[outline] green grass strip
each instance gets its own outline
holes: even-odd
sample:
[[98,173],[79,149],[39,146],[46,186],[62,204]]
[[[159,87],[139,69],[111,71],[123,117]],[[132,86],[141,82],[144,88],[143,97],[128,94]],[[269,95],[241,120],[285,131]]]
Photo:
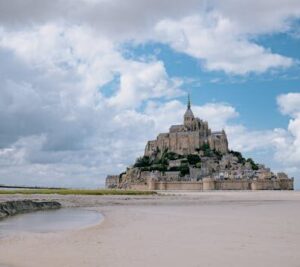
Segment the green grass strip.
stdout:
[[106,189],[17,189],[15,190],[0,190],[0,194],[4,194],[8,195],[15,194],[23,194],[27,195],[36,194],[49,194],[70,195],[152,195],[157,193],[153,191],[146,191],[128,190]]

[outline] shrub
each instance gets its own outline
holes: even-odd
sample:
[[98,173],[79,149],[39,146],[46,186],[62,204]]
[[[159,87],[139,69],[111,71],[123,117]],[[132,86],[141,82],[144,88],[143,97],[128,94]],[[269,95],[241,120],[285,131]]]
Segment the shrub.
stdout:
[[251,166],[252,170],[258,170],[259,169],[258,165],[254,162],[252,158],[248,158],[247,161],[248,162],[252,165]]
[[240,152],[234,151],[230,151],[230,155],[231,154],[237,157],[238,159],[238,163],[244,164],[246,161],[246,160],[242,155]]
[[175,160],[183,158],[183,156],[174,152],[167,152],[165,156],[168,160]]
[[168,169],[167,168],[165,165],[161,164],[154,164],[148,169],[151,171],[159,171],[164,172]]
[[210,150],[210,147],[208,143],[204,143],[200,148],[200,150],[206,151],[204,150]]
[[123,177],[121,176],[127,173],[125,172],[123,172],[119,174],[119,178]]
[[176,166],[172,166],[174,167],[171,167],[167,170],[170,171],[180,171],[180,167]]
[[207,143],[203,144],[200,148],[200,151],[201,149],[204,153],[204,156],[207,157],[211,157],[213,156],[213,152],[210,148],[209,144]]
[[163,165],[168,166],[168,163],[169,165],[167,154],[168,156],[168,149],[165,149],[162,153],[160,157],[155,158],[153,162],[151,163],[154,164],[159,164]]
[[222,158],[222,153],[214,149],[213,152],[215,156],[216,156],[218,160],[221,160]]
[[182,164],[179,168],[181,178],[182,177],[186,175],[189,174],[189,168],[188,164]]
[[197,162],[195,166],[197,167],[195,168],[201,168],[201,163],[199,162],[198,163]]
[[201,161],[200,157],[199,156],[199,155],[190,154],[187,156],[187,160],[190,165],[195,165]]
[[152,162],[152,161],[149,156],[142,156],[144,157],[139,157],[136,161],[134,165],[134,167],[146,167],[151,166]]

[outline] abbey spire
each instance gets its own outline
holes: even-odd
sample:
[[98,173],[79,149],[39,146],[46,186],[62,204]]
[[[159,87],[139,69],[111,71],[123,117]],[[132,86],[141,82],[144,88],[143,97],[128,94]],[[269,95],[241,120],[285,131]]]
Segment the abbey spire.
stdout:
[[194,115],[191,109],[191,106],[190,95],[188,95],[187,109],[184,115],[184,126],[186,126],[189,130],[191,127],[192,123],[194,119]]

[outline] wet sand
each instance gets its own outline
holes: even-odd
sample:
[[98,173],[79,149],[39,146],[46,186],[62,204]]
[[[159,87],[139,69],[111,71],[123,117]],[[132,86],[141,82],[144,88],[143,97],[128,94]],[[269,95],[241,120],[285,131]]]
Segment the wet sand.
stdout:
[[[259,192],[222,192],[192,193],[158,196],[35,196],[29,198],[44,200],[49,199],[58,200],[66,207],[88,207],[101,212],[104,216],[103,222],[96,226],[84,229],[59,233],[21,233],[0,239],[0,266],[25,267],[52,267],[103,266],[112,267],[185,266],[248,266],[265,267],[300,266],[300,192],[276,192],[263,191]],[[23,196],[1,196],[0,201],[9,199],[24,198]]]

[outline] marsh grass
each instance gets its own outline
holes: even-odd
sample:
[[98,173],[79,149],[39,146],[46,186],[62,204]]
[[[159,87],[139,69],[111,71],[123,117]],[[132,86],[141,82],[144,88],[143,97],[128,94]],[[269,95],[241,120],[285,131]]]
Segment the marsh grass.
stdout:
[[157,193],[153,191],[146,191],[128,190],[106,189],[17,189],[15,190],[0,190],[0,194],[4,194],[8,195],[15,194],[23,194],[27,195],[38,194],[49,194],[70,195],[152,195]]

